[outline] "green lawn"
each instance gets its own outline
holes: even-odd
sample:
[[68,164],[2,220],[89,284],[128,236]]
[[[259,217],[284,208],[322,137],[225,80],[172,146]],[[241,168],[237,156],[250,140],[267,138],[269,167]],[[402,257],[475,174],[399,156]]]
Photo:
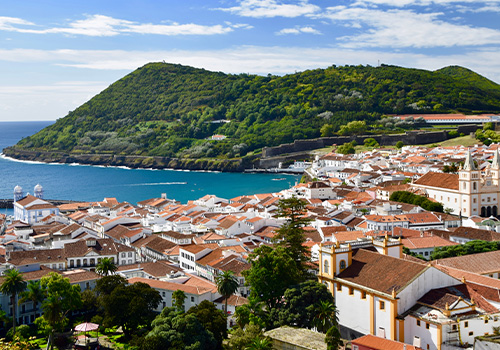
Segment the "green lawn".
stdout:
[[481,142],[477,140],[473,137],[469,135],[461,137],[459,137],[442,142],[433,144],[426,144],[422,146],[425,146],[430,147],[433,145],[439,145],[444,147],[453,146],[458,146],[462,145],[468,147],[473,146],[476,144],[482,144]]

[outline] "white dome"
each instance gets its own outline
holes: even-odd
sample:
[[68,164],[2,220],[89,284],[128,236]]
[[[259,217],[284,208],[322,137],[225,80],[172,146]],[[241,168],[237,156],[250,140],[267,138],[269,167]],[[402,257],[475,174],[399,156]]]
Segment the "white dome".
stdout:
[[42,191],[43,189],[43,187],[39,184],[38,184],[34,187],[34,191],[37,192]]
[[23,189],[22,191],[22,186],[21,188],[18,184],[16,187],[15,185],[14,192],[15,193],[22,193]]

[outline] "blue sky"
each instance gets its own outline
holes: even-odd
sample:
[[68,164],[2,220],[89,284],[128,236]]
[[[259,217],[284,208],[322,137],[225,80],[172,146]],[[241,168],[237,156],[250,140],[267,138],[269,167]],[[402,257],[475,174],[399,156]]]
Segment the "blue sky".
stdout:
[[54,120],[62,117],[123,76],[148,62],[163,61],[230,73],[283,74],[332,65],[358,64],[375,66],[380,63],[434,70],[450,65],[463,65],[500,84],[500,0],[281,0],[124,0],[74,1],[52,0],[1,0],[0,8],[0,121],[41,120]]

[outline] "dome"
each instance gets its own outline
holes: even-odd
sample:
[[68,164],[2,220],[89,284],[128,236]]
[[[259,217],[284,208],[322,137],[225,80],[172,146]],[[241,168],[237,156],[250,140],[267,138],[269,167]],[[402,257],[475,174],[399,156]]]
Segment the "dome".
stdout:
[[18,184],[16,187],[15,185],[14,192],[15,193],[21,193],[23,192],[22,187],[21,188]]
[[34,187],[34,191],[37,192],[42,191],[43,189],[43,187],[39,184],[38,184]]

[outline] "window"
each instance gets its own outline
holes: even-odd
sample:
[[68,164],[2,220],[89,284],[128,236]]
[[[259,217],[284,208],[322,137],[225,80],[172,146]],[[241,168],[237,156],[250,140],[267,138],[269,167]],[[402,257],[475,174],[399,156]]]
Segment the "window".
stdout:
[[328,260],[324,260],[324,264],[323,268],[324,266],[323,270],[324,270],[323,272],[327,274],[329,273],[329,265]]
[[336,287],[337,285],[337,291],[339,291],[339,293],[342,289],[342,285],[339,283],[337,283]]
[[464,324],[464,328],[467,328],[468,326],[468,321],[465,321]]
[[354,291],[352,287],[349,287],[349,295],[353,295],[354,293]]
[[385,310],[385,302],[383,301],[379,301],[379,309],[381,310]]
[[485,318],[484,321],[485,325],[486,324],[489,322],[488,318]]
[[340,269],[342,270],[346,268],[346,264],[345,260],[341,260],[340,263]]
[[366,299],[366,293],[367,292],[363,291],[361,293],[361,299]]
[[452,326],[452,330],[455,331],[457,330],[457,325],[455,324],[453,325]]
[[430,329],[430,324],[428,323],[426,323],[426,329]]
[[473,336],[474,332],[473,334],[473,331],[470,331],[468,334],[469,336]]
[[421,326],[421,324],[420,320],[417,320],[416,322],[417,326]]
[[192,295],[191,300],[192,303],[193,301],[194,303],[195,299]]

